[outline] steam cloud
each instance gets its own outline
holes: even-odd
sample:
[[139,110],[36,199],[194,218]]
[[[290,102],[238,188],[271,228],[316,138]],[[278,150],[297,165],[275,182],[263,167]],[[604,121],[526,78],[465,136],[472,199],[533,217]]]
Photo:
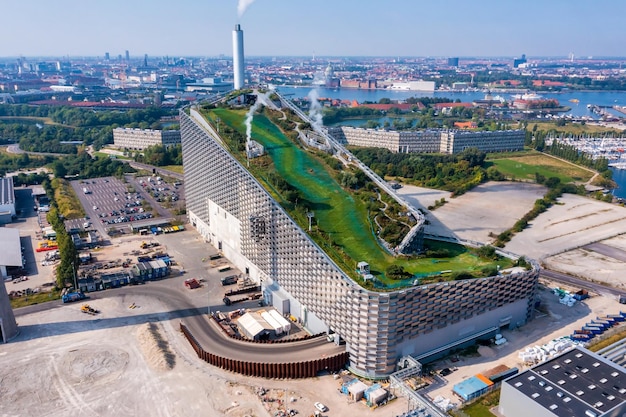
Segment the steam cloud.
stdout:
[[318,89],[314,88],[307,95],[309,99],[310,103],[309,112],[309,116],[312,122],[313,127],[317,130],[323,128],[323,121],[322,108],[318,100],[319,96]]
[[256,102],[252,105],[246,115],[245,121],[246,131],[246,141],[248,142],[251,138],[252,122],[254,113],[263,105],[268,107],[269,103],[269,98],[267,94],[264,94],[258,93]]
[[241,18],[246,11],[247,9],[255,0],[238,0],[238,8],[237,6],[238,14],[239,18]]

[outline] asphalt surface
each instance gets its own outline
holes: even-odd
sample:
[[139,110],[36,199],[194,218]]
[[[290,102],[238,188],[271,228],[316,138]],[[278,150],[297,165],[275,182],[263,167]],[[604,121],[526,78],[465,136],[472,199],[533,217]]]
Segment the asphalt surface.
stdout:
[[[187,326],[198,342],[205,350],[221,356],[239,360],[266,363],[285,363],[305,361],[336,355],[345,351],[345,346],[338,346],[333,343],[329,343],[324,336],[302,341],[296,341],[292,343],[268,344],[251,343],[232,339],[225,335],[216,323],[208,318],[208,305],[200,306],[189,299],[182,284],[182,277],[178,279],[174,277],[159,281],[154,281],[138,286],[129,286],[121,288],[89,293],[87,299],[76,303],[111,297],[125,297],[135,295],[147,296],[159,300],[169,308],[167,312],[142,316],[132,316],[140,323],[154,322],[155,316],[160,320],[173,320],[178,319]],[[16,317],[28,314],[61,307],[65,305],[59,300],[17,309],[13,310]],[[113,325],[113,321],[117,322],[120,318],[100,319],[101,325],[105,327]]]
[[[79,219],[78,223],[81,227],[85,221],[91,222],[91,228],[96,229],[104,239],[108,236],[107,230],[112,227],[117,228],[122,228],[153,222],[157,219],[154,216],[146,219],[110,224],[103,223],[102,220],[109,220],[125,216],[138,216],[146,213],[125,214],[123,210],[133,208],[140,209],[142,204],[136,205],[137,201],[141,202],[145,199],[159,215],[165,219],[172,218],[171,214],[153,199],[138,184],[131,181],[129,184],[134,188],[135,193],[127,193],[127,184],[114,177],[104,177],[92,179],[71,181],[71,184],[89,219]],[[84,194],[84,187],[88,190],[90,194]],[[127,204],[135,204],[135,207],[126,207]],[[115,211],[120,214],[114,215],[110,213]],[[106,217],[98,217],[102,214],[106,214]]]
[[566,284],[593,292],[598,294],[611,296],[615,297],[626,296],[626,291],[616,289],[611,287],[575,277],[555,271],[547,270],[541,270],[540,276],[557,282],[561,282]]
[[587,249],[598,253],[618,260],[626,263],[626,252],[618,248],[612,247],[602,243],[593,243],[582,247],[583,249]]

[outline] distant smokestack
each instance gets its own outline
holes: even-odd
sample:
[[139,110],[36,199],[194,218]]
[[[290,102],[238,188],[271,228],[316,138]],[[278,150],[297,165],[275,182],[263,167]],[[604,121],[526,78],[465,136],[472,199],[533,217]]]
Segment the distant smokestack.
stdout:
[[233,60],[234,82],[234,89],[242,89],[244,85],[244,56],[243,33],[241,29],[239,24],[237,24],[232,34],[233,42]]

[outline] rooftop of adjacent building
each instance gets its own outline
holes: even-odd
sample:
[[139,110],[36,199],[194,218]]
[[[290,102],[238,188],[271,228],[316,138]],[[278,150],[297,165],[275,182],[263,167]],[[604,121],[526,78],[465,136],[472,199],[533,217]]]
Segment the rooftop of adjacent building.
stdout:
[[13,177],[7,177],[5,178],[0,178],[0,204],[4,205],[9,204],[15,204],[15,199],[13,185]]
[[573,415],[584,416],[589,411],[596,415],[600,415],[612,409],[626,401],[626,372],[623,368],[601,356],[580,347],[578,347],[563,354],[523,372],[518,375],[507,380],[506,383],[558,416],[568,417]]

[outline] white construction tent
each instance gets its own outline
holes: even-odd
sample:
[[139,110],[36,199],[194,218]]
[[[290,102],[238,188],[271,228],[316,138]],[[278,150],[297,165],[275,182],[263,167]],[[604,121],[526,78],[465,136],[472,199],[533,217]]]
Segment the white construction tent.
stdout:
[[255,340],[259,338],[267,329],[263,320],[257,316],[250,313],[246,313],[237,319],[237,325],[241,334],[250,339]]
[[263,320],[265,320],[274,331],[276,335],[280,335],[284,333],[284,330],[281,324],[273,317],[272,317],[270,313],[266,311],[262,311],[264,312],[260,312],[260,315]]
[[285,333],[289,334],[291,327],[291,323],[276,310],[271,309],[269,313],[283,328],[284,333]]
[[248,312],[244,314],[237,319],[237,323],[240,333],[247,338],[255,340],[268,335],[272,332],[277,336],[290,333],[291,327],[291,323],[281,315],[278,311],[273,309],[269,310],[263,310],[255,312]]

